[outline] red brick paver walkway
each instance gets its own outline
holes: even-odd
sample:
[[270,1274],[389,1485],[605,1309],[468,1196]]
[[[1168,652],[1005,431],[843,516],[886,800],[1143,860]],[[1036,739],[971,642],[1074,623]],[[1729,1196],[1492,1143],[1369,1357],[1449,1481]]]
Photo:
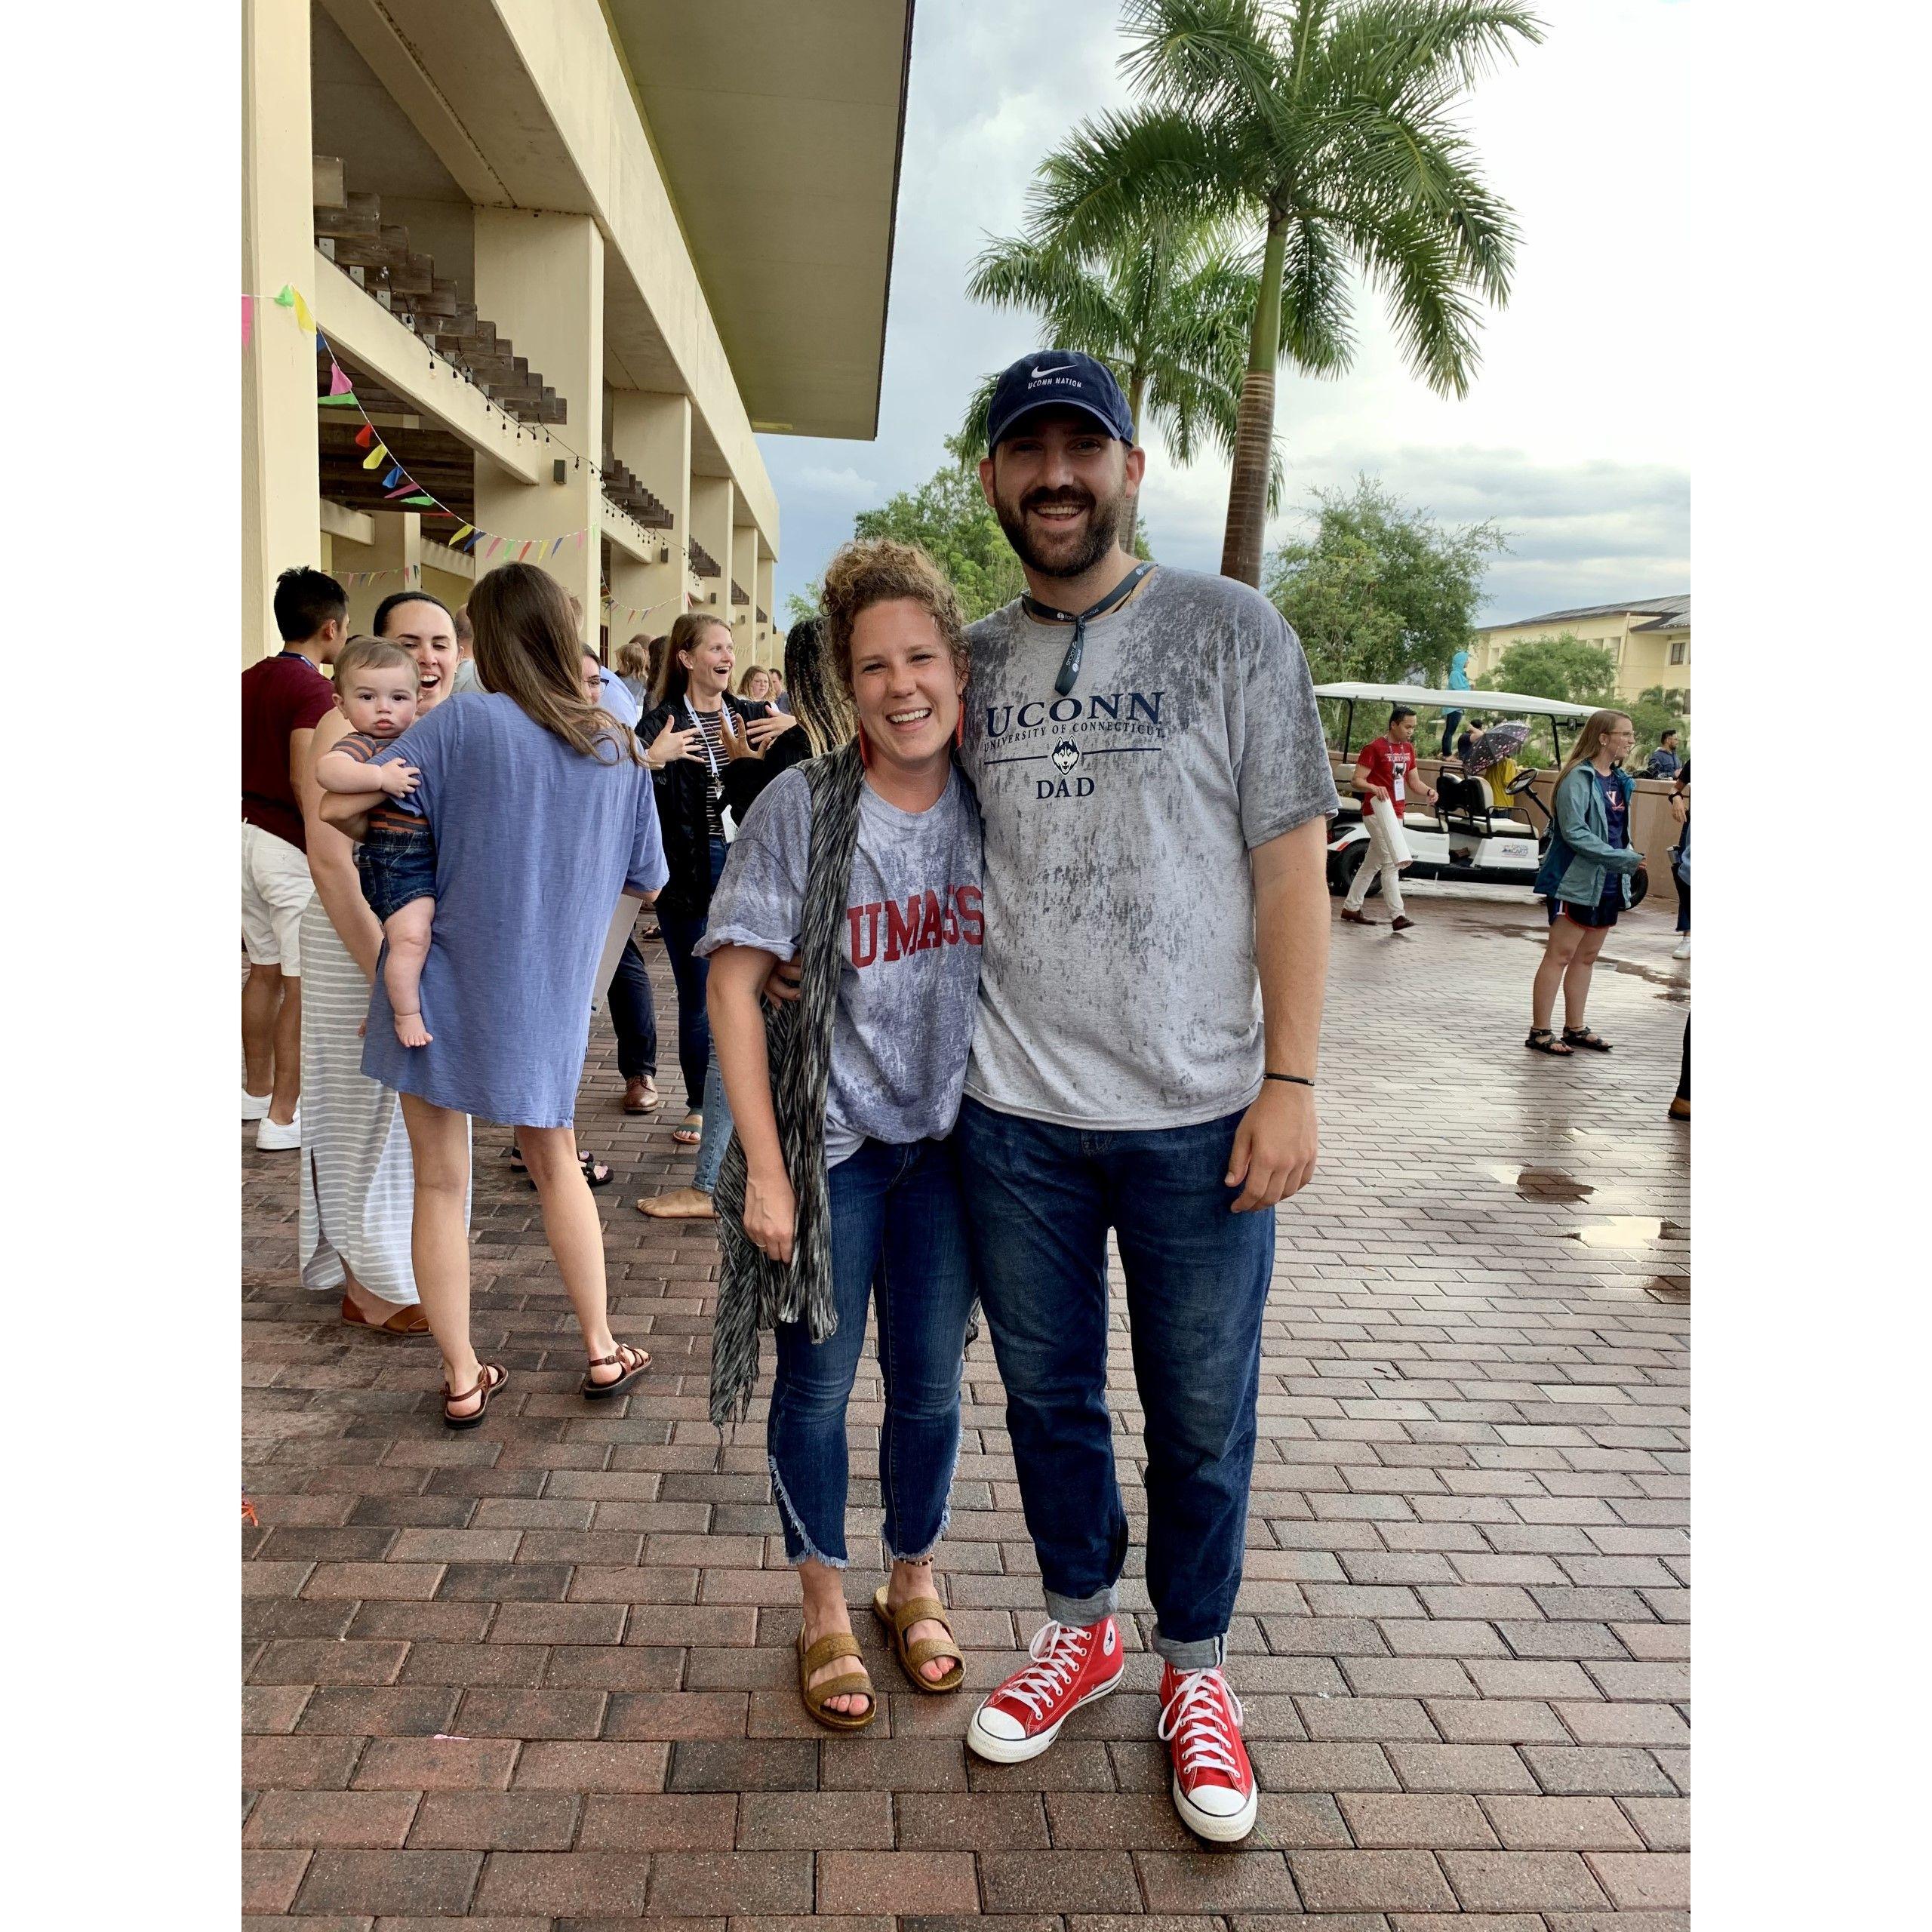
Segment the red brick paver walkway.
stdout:
[[[1159,1932],[1256,1932],[1270,1915],[1307,1914],[1332,1932],[1580,1932],[1687,1924],[1687,1131],[1667,1121],[1688,983],[1663,916],[1646,912],[1613,934],[1590,1017],[1617,1051],[1558,1063],[1522,1051],[1540,909],[1418,894],[1414,934],[1337,928],[1324,1056],[1322,1171],[1282,1215],[1246,1566],[1229,1665],[1265,1793],[1258,1831],[1238,1851],[1202,1850],[1172,1816],[1149,1657],[1033,1764],[995,1769],[964,1752],[967,1700],[918,1697],[855,1615],[883,1708],[864,1739],[825,1737],[798,1708],[790,1641],[798,1625],[755,1421],[723,1443],[704,1419],[712,1241],[645,1222],[631,1201],[690,1171],[668,1138],[678,1104],[673,1055],[664,1113],[644,1123],[621,1115],[608,1026],[596,1026],[579,1127],[619,1171],[604,1207],[617,1331],[657,1355],[645,1392],[600,1415],[574,1395],[583,1362],[528,1187],[496,1158],[506,1137],[479,1124],[475,1225],[477,1341],[515,1371],[482,1431],[454,1436],[435,1420],[434,1349],[346,1330],[294,1276],[295,1155],[245,1152],[246,1484],[260,1525],[245,1531],[245,1896],[248,1923],[414,1932],[464,1915],[489,1932],[587,1931],[648,1915],[735,1932],[815,1915],[858,1932],[997,1913],[1029,1932],[1111,1932],[1128,1916]],[[974,1346],[946,1567],[972,1693],[998,1680],[1041,1615],[989,1346]],[[1123,1460],[1136,1455],[1139,1420],[1121,1327],[1112,1370]],[[869,1361],[851,1419],[869,1440],[880,1412]],[[854,1556],[875,1522],[875,1484],[856,1484]],[[1149,1620],[1136,1563],[1124,1588],[1138,1647]],[[675,1011],[654,946],[661,1026]],[[855,1604],[876,1580],[855,1562]]]

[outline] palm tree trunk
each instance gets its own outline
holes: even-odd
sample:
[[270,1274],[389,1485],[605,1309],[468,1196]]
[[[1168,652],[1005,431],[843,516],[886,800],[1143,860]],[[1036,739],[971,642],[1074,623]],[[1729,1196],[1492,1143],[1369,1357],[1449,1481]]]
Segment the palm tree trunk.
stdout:
[[[1128,401],[1137,439],[1141,438],[1143,431],[1142,415],[1148,380],[1146,372],[1137,368],[1131,370]],[[1134,554],[1137,525],[1138,495],[1128,502],[1121,521],[1118,540],[1121,549],[1130,555]]]
[[1221,574],[1258,588],[1260,583],[1273,426],[1276,367],[1280,350],[1281,283],[1285,248],[1286,223],[1271,217],[1265,246],[1248,365],[1239,399]]

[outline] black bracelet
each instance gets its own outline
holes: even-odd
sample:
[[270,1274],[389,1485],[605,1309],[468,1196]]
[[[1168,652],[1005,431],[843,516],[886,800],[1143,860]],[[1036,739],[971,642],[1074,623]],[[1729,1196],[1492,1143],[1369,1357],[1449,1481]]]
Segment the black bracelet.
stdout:
[[1313,1079],[1288,1074],[1264,1072],[1263,1081],[1273,1081],[1295,1084],[1312,1088],[1315,1083]]

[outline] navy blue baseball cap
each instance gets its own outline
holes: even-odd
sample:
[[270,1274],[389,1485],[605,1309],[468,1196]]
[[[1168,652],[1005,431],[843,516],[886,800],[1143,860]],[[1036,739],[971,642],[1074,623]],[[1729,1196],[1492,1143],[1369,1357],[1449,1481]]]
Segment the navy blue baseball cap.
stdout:
[[1048,349],[1030,355],[1012,364],[998,379],[989,406],[988,446],[989,454],[1023,417],[1042,407],[1064,407],[1081,411],[1100,423],[1109,435],[1131,445],[1134,438],[1134,423],[1124,396],[1112,371],[1100,361],[1081,353]]

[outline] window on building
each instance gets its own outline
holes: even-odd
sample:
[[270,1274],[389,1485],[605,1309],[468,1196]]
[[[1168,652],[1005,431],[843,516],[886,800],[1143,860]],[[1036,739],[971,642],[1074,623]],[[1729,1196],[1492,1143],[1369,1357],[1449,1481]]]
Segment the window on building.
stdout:
[[1671,665],[1681,665],[1687,660],[1687,640],[1679,640],[1672,643],[1669,648],[1669,661]]

